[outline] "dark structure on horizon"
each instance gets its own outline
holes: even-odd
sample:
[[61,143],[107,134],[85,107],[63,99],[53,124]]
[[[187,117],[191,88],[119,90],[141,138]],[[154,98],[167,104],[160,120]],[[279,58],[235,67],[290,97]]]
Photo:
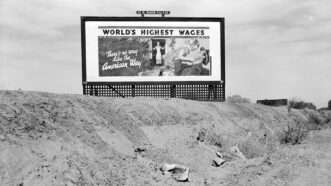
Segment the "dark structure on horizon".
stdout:
[[263,100],[257,100],[257,104],[261,104],[269,106],[284,106],[288,105],[288,100],[286,99],[265,99]]

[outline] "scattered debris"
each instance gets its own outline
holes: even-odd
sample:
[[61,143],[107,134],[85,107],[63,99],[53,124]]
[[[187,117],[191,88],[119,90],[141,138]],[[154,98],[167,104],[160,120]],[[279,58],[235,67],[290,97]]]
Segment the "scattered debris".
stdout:
[[203,142],[205,141],[207,130],[203,128],[199,131],[197,138],[198,141]]
[[175,168],[176,166],[176,164],[169,164],[165,163],[160,169],[163,173],[167,172]]
[[224,164],[226,161],[226,160],[222,158],[224,157],[223,154],[220,152],[216,152],[217,157],[213,159],[212,166],[217,167],[218,167]]
[[263,163],[265,163],[270,166],[271,164],[272,166],[272,162],[270,156],[266,156],[264,159]]
[[134,152],[141,153],[141,152],[145,152],[146,150],[146,148],[144,147],[138,147],[136,148],[135,148]]
[[238,144],[236,144],[236,145],[230,148],[230,151],[236,155],[237,156],[244,160],[248,160],[247,159],[244,155],[240,150],[238,146]]
[[165,163],[160,169],[161,170],[163,174],[169,173],[170,172],[173,178],[177,181],[184,182],[189,181],[188,176],[189,178],[189,168],[182,165],[174,164],[169,164]]
[[217,157],[213,159],[212,166],[217,167],[221,166],[222,165],[227,161],[221,158]]
[[224,157],[222,153],[218,152],[216,152],[216,154],[219,158],[223,158]]

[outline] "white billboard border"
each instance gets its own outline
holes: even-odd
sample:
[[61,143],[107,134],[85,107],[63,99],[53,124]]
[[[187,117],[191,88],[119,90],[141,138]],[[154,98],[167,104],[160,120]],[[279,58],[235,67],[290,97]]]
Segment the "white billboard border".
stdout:
[[[225,36],[224,29],[224,18],[208,17],[190,17],[192,18],[184,17],[93,17],[81,16],[81,27],[82,61],[82,80],[83,84],[91,83],[104,84],[150,84],[148,83],[157,84],[177,84],[181,82],[187,84],[208,84],[223,83],[225,87],[225,41],[224,34]],[[220,22],[220,60],[220,79],[216,81],[87,81],[86,76],[87,71],[86,66],[86,33],[85,26],[87,21],[147,21],[145,22],[152,21],[158,21],[162,22],[173,21],[181,22],[185,21],[192,22]]]

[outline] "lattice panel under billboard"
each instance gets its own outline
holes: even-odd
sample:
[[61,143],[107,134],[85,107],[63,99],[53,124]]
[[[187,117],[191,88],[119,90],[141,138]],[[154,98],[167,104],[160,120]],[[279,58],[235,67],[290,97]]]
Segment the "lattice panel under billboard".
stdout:
[[160,84],[162,85],[149,84],[151,85],[135,85],[135,96],[141,96],[158,97],[171,97],[171,93],[170,89],[171,87],[170,85],[166,85]]
[[137,96],[156,97],[164,97],[162,98],[170,97],[174,97],[188,99],[204,101],[225,101],[225,93],[223,84],[126,84],[122,85],[118,84],[83,84],[83,91],[84,95],[100,96],[111,97],[133,97]]
[[220,85],[215,85],[201,84],[195,85],[197,84],[185,84],[183,85],[176,85],[176,97],[185,98],[185,99],[202,100],[213,100],[220,101],[224,100],[224,91],[222,91],[222,86]]

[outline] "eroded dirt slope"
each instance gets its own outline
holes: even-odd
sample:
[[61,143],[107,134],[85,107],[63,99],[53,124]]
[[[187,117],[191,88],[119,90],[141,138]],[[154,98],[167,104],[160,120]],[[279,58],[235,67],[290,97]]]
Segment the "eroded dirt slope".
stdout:
[[[328,129],[311,132],[303,143],[298,145],[281,145],[280,140],[288,125],[295,123],[310,123],[304,112],[291,111],[290,115],[285,107],[274,108],[253,104],[213,103],[174,99],[134,98],[125,99],[119,98],[99,98],[76,95],[64,95],[36,92],[10,91],[0,91],[0,185],[164,185],[330,185],[331,181],[329,170],[331,170],[331,133]],[[172,177],[162,174],[159,169],[163,163],[176,163],[190,167],[189,182],[177,182]],[[228,157],[227,162],[220,167],[210,166],[217,150]],[[243,160],[235,156],[229,149],[236,144],[248,160]]]

